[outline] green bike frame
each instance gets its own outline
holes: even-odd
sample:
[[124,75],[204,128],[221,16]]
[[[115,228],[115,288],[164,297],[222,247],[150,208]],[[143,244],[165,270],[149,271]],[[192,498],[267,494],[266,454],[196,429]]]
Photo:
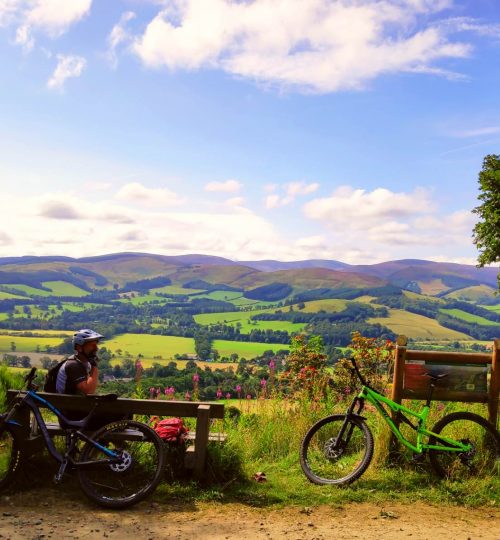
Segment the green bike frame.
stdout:
[[[357,414],[358,416],[364,405],[364,401],[371,403],[382,416],[398,440],[404,445],[412,450],[417,454],[421,454],[427,450],[435,450],[447,452],[467,452],[471,450],[471,445],[454,440],[432,432],[426,429],[426,424],[430,410],[429,401],[423,408],[421,412],[415,412],[402,405],[398,404],[382,395],[371,388],[363,385],[362,389],[352,404],[349,412],[352,413],[357,402],[360,403],[360,408]],[[398,427],[386,410],[384,404],[397,414],[397,419],[407,424],[417,432],[417,441],[416,446],[407,440],[401,433]],[[444,445],[439,445],[424,444],[422,441],[423,437],[432,437],[441,441]],[[417,425],[414,425],[404,414],[417,418]]]

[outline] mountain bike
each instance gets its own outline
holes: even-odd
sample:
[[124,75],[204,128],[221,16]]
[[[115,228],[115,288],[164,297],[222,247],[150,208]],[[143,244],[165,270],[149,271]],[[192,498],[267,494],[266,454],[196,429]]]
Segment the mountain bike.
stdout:
[[[360,477],[367,469],[372,459],[374,450],[374,438],[362,413],[366,401],[372,404],[385,421],[396,438],[406,447],[414,452],[413,459],[418,462],[425,459],[427,453],[432,467],[439,477],[458,480],[473,476],[498,475],[500,459],[500,436],[494,426],[481,416],[470,412],[457,412],[446,415],[430,430],[426,428],[434,388],[447,374],[425,373],[430,379],[426,403],[421,411],[414,411],[387,398],[370,386],[362,376],[354,359],[350,359],[356,374],[362,386],[361,390],[351,403],[345,414],[330,415],[320,420],[309,429],[302,442],[300,452],[300,464],[307,478],[313,483],[339,485],[351,483]],[[416,445],[403,436],[398,426],[402,422],[416,432]],[[386,408],[395,413],[395,419],[391,418]]]
[[[20,391],[16,402],[8,412],[0,416],[0,490],[12,483],[23,464],[23,448],[22,425],[18,420],[19,412],[28,408],[32,413],[48,452],[60,465],[53,481],[59,483],[70,468],[76,471],[81,489],[92,500],[103,506],[111,508],[122,508],[130,506],[145,498],[154,491],[161,479],[165,460],[163,443],[154,430],[145,424],[130,420],[112,422],[99,429],[89,437],[85,432],[86,428],[100,403],[115,400],[119,397],[115,394],[88,396],[96,402],[94,406],[86,417],[77,421],[67,419],[62,412],[36,393],[37,386],[32,383],[37,369],[33,367],[25,379],[27,391]],[[46,407],[59,418],[65,439],[65,448],[63,452],[58,451],[48,432],[47,427],[40,411],[39,405]]]

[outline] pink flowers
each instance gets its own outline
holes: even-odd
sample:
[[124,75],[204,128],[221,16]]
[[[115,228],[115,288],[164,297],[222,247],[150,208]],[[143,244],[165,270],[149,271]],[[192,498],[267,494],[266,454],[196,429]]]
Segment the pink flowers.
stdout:
[[194,383],[198,383],[200,378],[199,374],[197,373],[193,374],[193,375],[192,379]]
[[269,363],[269,367],[272,372],[275,369],[276,365],[275,361],[272,358],[271,361]]
[[185,400],[189,400],[191,399],[191,395],[189,391],[186,391],[185,396]]
[[231,399],[231,393],[227,392],[229,393],[226,393],[226,396],[225,396],[227,400]]
[[267,385],[267,380],[263,378],[260,382],[262,388],[265,389]]
[[175,391],[174,387],[167,387],[169,388],[165,388],[164,392],[167,399],[171,399],[174,397]]
[[217,400],[218,398],[219,400],[222,396],[222,391],[219,387],[216,393]]

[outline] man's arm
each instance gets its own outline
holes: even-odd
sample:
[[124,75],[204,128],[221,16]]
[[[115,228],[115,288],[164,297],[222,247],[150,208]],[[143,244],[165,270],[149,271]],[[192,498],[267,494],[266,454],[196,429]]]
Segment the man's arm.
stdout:
[[92,366],[91,370],[86,380],[79,382],[76,386],[77,390],[85,394],[94,394],[98,384],[98,370],[97,366]]

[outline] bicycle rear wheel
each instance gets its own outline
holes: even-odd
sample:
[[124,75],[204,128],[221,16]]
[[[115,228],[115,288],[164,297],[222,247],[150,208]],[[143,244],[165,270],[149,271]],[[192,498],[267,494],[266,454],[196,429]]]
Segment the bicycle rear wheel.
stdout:
[[85,494],[100,505],[113,508],[122,508],[130,506],[142,500],[154,491],[161,479],[164,467],[164,454],[163,443],[154,430],[142,423],[133,421],[122,421],[109,424],[100,429],[91,438],[100,445],[119,454],[122,458],[115,463],[105,463],[109,458],[104,452],[88,442],[83,446],[80,462],[96,462],[92,465],[83,467],[78,469],[78,476],[81,487]]
[[14,479],[19,469],[21,455],[16,437],[12,430],[4,424],[0,429],[0,490],[6,488]]
[[346,419],[346,415],[332,415],[321,420],[314,424],[306,434],[302,443],[300,453],[300,463],[305,474],[310,481],[317,484],[335,484],[339,485],[351,483],[362,475],[371,462],[374,446],[372,434],[365,422],[361,419],[353,417],[348,420],[342,438],[338,437]]
[[[461,480],[476,476],[498,476],[500,463],[500,437],[494,426],[481,416],[467,412],[457,412],[445,416],[433,427],[432,432],[439,435],[471,445],[471,449],[468,453],[433,450],[429,450],[430,463],[439,477],[455,480]],[[445,446],[447,444],[432,435],[429,439],[429,445]]]

